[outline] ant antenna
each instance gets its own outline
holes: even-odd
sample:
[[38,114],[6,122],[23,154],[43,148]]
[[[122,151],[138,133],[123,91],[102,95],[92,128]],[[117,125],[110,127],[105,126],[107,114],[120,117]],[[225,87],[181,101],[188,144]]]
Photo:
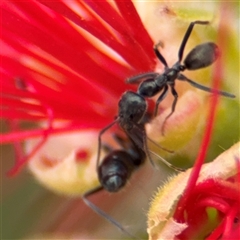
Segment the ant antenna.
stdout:
[[158,148],[170,153],[174,153],[174,151],[170,150],[167,149],[161,146],[150,138],[148,136],[147,139],[157,147],[158,147]]
[[96,167],[97,169],[95,170],[99,171],[98,170],[100,159],[101,143],[101,136],[109,129],[115,124],[118,122],[118,118],[116,119],[111,123],[105,127],[99,132],[98,139],[98,145],[97,158],[97,162]]
[[92,195],[98,192],[103,190],[104,188],[101,186],[99,186],[92,190],[91,190],[83,195],[82,198],[85,204],[90,208],[96,213],[102,217],[110,223],[117,227],[118,229],[128,236],[134,239],[139,239],[137,238],[126,230],[124,227],[113,218],[109,216],[106,212],[102,210],[94,204],[89,200],[87,198]]

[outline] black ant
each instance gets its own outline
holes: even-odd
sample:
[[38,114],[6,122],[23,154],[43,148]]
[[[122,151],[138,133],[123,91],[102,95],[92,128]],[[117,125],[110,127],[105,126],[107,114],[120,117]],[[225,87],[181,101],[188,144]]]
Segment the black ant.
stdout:
[[[167,165],[177,171],[182,171],[184,170],[173,166],[164,159],[148,149],[147,144],[147,138],[145,130],[145,125],[148,120],[148,113],[146,113],[147,107],[147,101],[140,95],[131,91],[127,91],[122,96],[119,102],[118,116],[112,123],[100,131],[98,139],[98,148],[96,170],[98,174],[98,178],[101,185],[98,187],[84,194],[83,197],[84,202],[93,210],[100,215],[113,224],[123,232],[132,237],[134,237],[129,233],[117,222],[96,206],[89,201],[87,197],[104,189],[109,192],[116,192],[125,186],[127,182],[130,178],[132,173],[140,167],[145,161],[146,156],[151,162],[154,165],[150,155],[150,152],[160,159]],[[117,123],[127,136],[127,140],[115,135],[116,142],[121,146],[122,150],[115,150],[109,149],[110,153],[105,157],[100,164],[101,136],[110,128]],[[165,151],[173,152],[159,146],[153,141],[148,139]]]
[[[82,198],[86,205],[88,205],[91,209],[111,223],[115,225],[119,229],[127,235],[131,237],[135,238],[114,219],[91,202],[86,198],[102,190],[105,190],[109,192],[118,192],[124,187],[134,171],[135,171],[141,166],[145,163],[146,155],[145,151],[141,148],[131,139],[124,139],[118,135],[114,135],[114,138],[121,148],[122,149],[115,150],[105,145],[105,149],[109,151],[109,153],[97,167],[98,178],[101,185],[90,191],[84,194]],[[177,171],[183,171],[183,169],[178,168],[174,166],[169,163],[164,159],[157,155],[165,164]],[[153,155],[154,153],[149,150]]]
[[154,72],[150,72],[142,74],[132,77],[127,80],[128,83],[138,83],[142,81],[138,88],[138,94],[144,97],[152,97],[162,91],[161,95],[157,98],[154,114],[157,115],[158,107],[161,101],[166,97],[168,90],[168,86],[170,86],[171,92],[174,97],[171,112],[165,119],[162,126],[162,133],[164,136],[164,127],[167,120],[170,116],[174,113],[178,97],[178,95],[175,89],[175,80],[185,81],[195,87],[207,92],[216,93],[226,97],[235,98],[235,95],[222,91],[218,91],[199,84],[193,81],[179,72],[186,70],[195,70],[203,68],[208,66],[215,62],[218,57],[220,53],[218,46],[214,42],[209,42],[198,45],[189,52],[184,61],[184,64],[181,64],[182,59],[185,46],[195,24],[207,25],[210,22],[206,21],[195,21],[191,22],[186,32],[179,49],[178,54],[178,60],[170,69],[165,59],[158,49],[159,46],[163,46],[161,42],[154,46],[154,51],[157,57],[162,63],[165,67],[165,71],[161,74]]

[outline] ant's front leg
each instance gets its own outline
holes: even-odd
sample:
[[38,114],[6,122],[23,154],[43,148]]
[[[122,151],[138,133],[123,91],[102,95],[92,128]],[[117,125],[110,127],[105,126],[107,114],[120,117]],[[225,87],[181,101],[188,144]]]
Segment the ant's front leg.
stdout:
[[191,22],[185,34],[179,49],[178,56],[178,62],[181,62],[183,55],[183,54],[185,47],[186,44],[192,31],[195,24],[198,24],[205,25],[209,24],[209,21],[193,21],[195,22]]
[[167,119],[174,113],[176,106],[178,98],[178,95],[174,87],[174,85],[170,85],[171,89],[171,92],[174,97],[174,100],[172,104],[172,108],[170,113],[165,119],[162,125],[162,129],[161,132],[162,130],[162,135],[164,135],[164,130]]
[[166,84],[163,89],[163,91],[159,97],[156,102],[154,113],[155,118],[156,117],[158,112],[158,108],[161,101],[163,101],[167,94],[168,90],[168,85]]

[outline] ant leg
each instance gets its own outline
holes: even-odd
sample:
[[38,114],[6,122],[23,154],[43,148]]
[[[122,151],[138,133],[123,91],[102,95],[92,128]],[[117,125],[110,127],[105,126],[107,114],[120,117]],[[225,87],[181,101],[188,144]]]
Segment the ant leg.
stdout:
[[174,100],[172,104],[172,109],[170,113],[165,119],[162,126],[162,135],[164,135],[164,130],[167,119],[174,113],[176,105],[178,99],[178,95],[174,87],[174,85],[170,85],[172,94],[174,96]]
[[209,24],[209,21],[193,21],[195,22],[191,22],[187,30],[180,46],[178,54],[178,61],[181,62],[183,55],[184,49],[190,35],[195,24],[198,24],[205,25]]
[[146,80],[148,78],[154,78],[159,75],[158,73],[154,72],[147,72],[149,73],[145,73],[137,75],[133,77],[128,78],[126,81],[126,83],[131,84],[136,84],[134,83],[138,84],[141,81]]
[[149,150],[151,154],[155,155],[157,157],[166,165],[170,168],[171,168],[178,172],[184,172],[185,170],[186,169],[179,168],[173,165],[159,155],[154,152],[150,150]]
[[147,144],[147,138],[146,133],[147,132],[143,131],[143,137],[142,135],[143,144],[144,152],[145,152],[147,157],[154,168],[156,167],[153,160],[152,159],[150,153],[150,151]]
[[165,67],[166,68],[168,68],[168,65],[165,59],[158,49],[159,45],[160,46],[162,47],[163,45],[161,41],[159,43],[154,46],[154,48],[153,48],[155,53],[157,57]]
[[[147,138],[148,140],[154,144],[154,145],[163,150],[170,153],[174,153],[174,151],[166,149],[167,148],[164,148],[148,137]],[[150,151],[151,153],[151,150]]]
[[155,165],[153,161],[149,152],[148,146],[147,143],[147,138],[145,129],[144,125],[140,125],[133,123],[134,127],[132,130],[132,132],[129,132],[127,133],[129,137],[137,147],[145,152],[146,156],[154,167],[155,167]]
[[103,134],[105,132],[115,124],[118,120],[118,117],[117,119],[107,126],[102,129],[99,133],[98,138],[98,144],[97,159],[96,170],[98,171],[99,164],[100,158],[101,142],[101,137]]
[[178,80],[185,81],[186,81],[194,87],[202,90],[205,91],[212,93],[216,93],[223,96],[231,98],[235,98],[236,96],[230,93],[223,91],[215,90],[211,88],[205,86],[197,83],[181,74],[178,76]]
[[155,118],[157,115],[159,105],[162,100],[166,97],[168,90],[168,85],[165,85],[162,93],[157,100],[155,106],[154,114]]
[[85,204],[90,208],[96,213],[101,216],[106,220],[117,227],[120,230],[128,236],[135,239],[137,238],[131,234],[119,224],[116,220],[112,218],[105,212],[99,208],[97,206],[87,199],[87,197],[88,197],[104,189],[102,188],[104,187],[100,186],[96,188],[92,190],[91,190],[83,195],[82,198]]

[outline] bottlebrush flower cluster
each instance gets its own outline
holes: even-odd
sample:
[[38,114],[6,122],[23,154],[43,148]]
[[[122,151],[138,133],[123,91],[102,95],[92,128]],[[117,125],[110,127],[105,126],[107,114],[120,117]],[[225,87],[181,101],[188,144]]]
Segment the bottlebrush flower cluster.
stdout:
[[[233,63],[225,60],[237,54],[236,48],[226,42],[226,35],[232,35],[227,25],[218,28],[218,23],[222,18],[218,12],[220,4],[202,5],[202,12],[199,14],[199,6],[189,3],[187,6],[162,2],[145,5],[145,10],[140,8],[145,21],[144,26],[131,0],[99,1],[85,1],[72,0],[46,1],[42,0],[28,1],[2,0],[0,5],[1,11],[1,23],[0,52],[1,118],[7,122],[8,127],[1,135],[1,144],[10,144],[14,145],[15,162],[8,174],[12,176],[18,173],[26,163],[33,174],[43,185],[55,192],[70,195],[80,195],[98,184],[96,173],[97,141],[99,131],[113,120],[117,112],[119,98],[127,89],[137,90],[134,86],[125,84],[126,79],[137,74],[155,70],[162,72],[164,67],[157,61],[152,48],[155,43],[160,40],[164,43],[161,51],[170,64],[176,61],[178,48],[189,22],[196,20],[212,20],[210,26],[193,32],[189,45],[193,46],[210,36],[214,38],[219,32],[222,37],[218,42],[223,53],[223,59],[214,72],[214,88],[220,89],[220,79],[237,77]],[[207,153],[216,153],[209,147],[211,136],[214,144],[232,143],[236,141],[235,137],[237,124],[229,118],[232,110],[239,106],[239,101],[235,105],[225,100],[221,106],[217,95],[212,97],[180,82],[176,87],[179,94],[177,109],[166,125],[166,136],[161,135],[161,125],[171,109],[172,97],[167,97],[160,107],[159,115],[146,126],[148,136],[165,147],[174,150],[173,158],[178,159],[180,154],[195,159],[204,127],[210,125],[210,129],[205,140],[206,146],[201,148],[206,152],[200,157],[201,162],[194,174],[195,179],[187,183],[191,170],[177,177],[177,186],[183,180],[181,187],[172,187],[180,192],[168,195],[172,185],[164,187],[163,198],[159,197],[160,205],[154,203],[149,215],[149,236],[153,239],[162,234],[169,234],[168,225],[172,235],[168,239],[191,239],[197,235],[209,239],[230,239],[238,234],[239,224],[239,157],[235,157],[240,145],[236,145],[219,159],[228,158],[231,166],[230,171],[225,171],[219,182],[209,174],[204,173],[205,169],[218,168],[221,174],[220,162],[207,165],[200,171]],[[203,74],[190,73],[191,78],[204,83],[211,79],[210,70],[203,70]],[[169,207],[172,212],[161,219],[157,213],[167,203],[172,203]],[[118,131],[117,127],[106,133],[106,141],[114,145],[110,133]],[[206,231],[203,222],[208,220],[214,215],[211,228]],[[228,75],[224,76],[225,63],[233,68],[228,71]],[[182,194],[186,196],[176,208],[176,202]],[[214,116],[206,121],[207,112],[212,112]],[[234,90],[234,86],[229,80],[225,85]],[[158,154],[169,156],[151,146]],[[216,192],[216,188],[224,194],[222,198]],[[214,115],[219,104],[219,116]],[[184,187],[190,191],[184,194]],[[156,19],[151,19],[156,14]]]
[[[27,156],[22,156],[22,153],[17,153],[16,163],[10,174],[15,174],[41,147],[49,136],[54,133],[82,130],[96,130],[100,129],[111,121],[116,113],[116,108],[120,95],[127,89],[124,81],[127,77],[138,73],[153,70],[155,63],[154,54],[152,50],[153,43],[145,29],[131,1],[126,2],[115,1],[116,9],[109,2],[67,1],[3,1],[1,5],[2,11],[1,64],[2,108],[2,117],[8,120],[10,124],[10,130],[1,136],[1,143],[15,142],[15,150],[19,150],[18,143],[27,139],[39,136],[40,140],[30,151]],[[39,124],[32,129],[22,129],[21,121],[29,121]],[[44,120],[45,126],[39,127]]]

